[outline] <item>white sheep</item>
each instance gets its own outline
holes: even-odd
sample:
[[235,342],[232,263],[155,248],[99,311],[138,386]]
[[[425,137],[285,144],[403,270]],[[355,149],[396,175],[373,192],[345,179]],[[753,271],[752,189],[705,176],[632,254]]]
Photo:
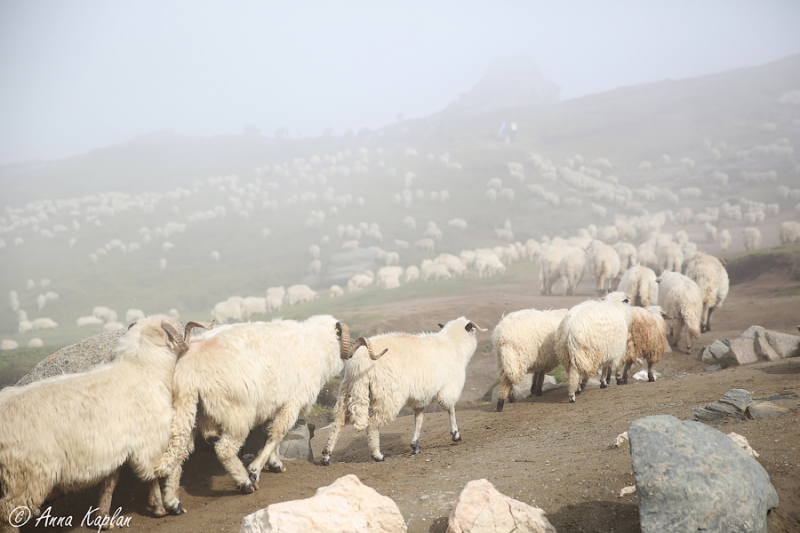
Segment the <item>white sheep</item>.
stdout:
[[620,269],[620,258],[615,248],[598,240],[593,242],[589,248],[588,252],[590,256],[590,267],[596,282],[596,290],[600,295],[611,290],[611,286],[615,278],[619,275]]
[[445,266],[449,272],[457,276],[461,276],[465,275],[467,271],[467,267],[460,258],[451,254],[443,253],[438,256],[434,261]]
[[405,269],[404,279],[405,283],[409,283],[418,280],[420,277],[420,272],[417,266],[412,265]]
[[565,251],[562,247],[555,246],[551,246],[540,256],[538,273],[539,279],[542,285],[541,294],[545,295],[552,294],[552,287],[560,278],[559,266]]
[[416,247],[428,253],[433,253],[435,245],[433,239],[429,238],[424,238],[415,242],[415,247]]
[[461,441],[455,417],[455,405],[461,395],[466,375],[466,367],[473,355],[477,346],[476,330],[486,331],[463,316],[440,326],[440,332],[418,334],[390,333],[359,339],[353,345],[353,355],[346,367],[335,408],[335,420],[322,454],[322,464],[328,465],[340,431],[350,419],[357,430],[366,429],[369,448],[374,461],[384,461],[384,456],[380,451],[379,428],[392,421],[404,406],[414,409],[415,425],[411,445],[413,455],[420,452],[419,438],[425,406],[435,401],[449,411],[452,441]]
[[391,289],[400,287],[400,277],[403,273],[403,268],[398,266],[387,266],[379,269],[376,275],[377,283],[379,286],[385,289]]
[[678,272],[666,270],[656,279],[659,284],[659,304],[675,322],[674,329],[671,325],[670,335],[673,339],[672,345],[677,348],[684,326],[687,326],[687,334],[686,353],[691,353],[691,338],[699,339],[703,306],[703,298],[701,290],[694,280]]
[[[156,469],[160,476],[174,472],[192,451],[194,435],[198,430],[204,438],[219,437],[214,445],[217,456],[238,487],[246,493],[255,491],[263,467],[268,459],[270,470],[285,471],[277,453],[277,448],[300,414],[312,406],[325,383],[343,369],[344,361],[351,355],[348,329],[329,315],[315,315],[304,321],[280,320],[223,326],[194,341],[176,366],[173,385],[175,413],[168,449],[158,461]],[[246,470],[237,454],[252,428],[268,422],[269,439]],[[201,403],[203,411],[198,416],[198,407]]]
[[243,298],[234,296],[222,302],[217,303],[211,313],[212,318],[219,324],[225,324],[231,322],[241,322],[243,318],[242,308]]
[[786,221],[781,223],[780,228],[780,240],[782,245],[786,245],[800,242],[800,223],[793,221]]
[[743,230],[745,250],[752,251],[756,250],[760,247],[762,239],[761,232],[756,227],[749,226]]
[[277,287],[269,287],[266,291],[266,300],[267,312],[277,312],[282,308],[283,302],[286,295],[286,290],[282,285]]
[[260,297],[245,297],[241,303],[242,315],[242,319],[246,321],[256,314],[263,314],[267,312],[266,298]]
[[492,331],[492,343],[496,358],[501,383],[498,395],[496,410],[502,412],[505,400],[514,401],[513,386],[519,384],[527,373],[534,373],[531,389],[531,395],[541,396],[544,376],[559,364],[555,349],[555,334],[568,309],[549,310],[526,309],[506,314]]
[[618,291],[623,292],[628,295],[633,305],[644,307],[655,305],[658,301],[658,284],[656,281],[657,276],[652,269],[639,265],[637,265],[625,271],[618,286]]
[[614,245],[614,249],[616,250],[620,260],[620,265],[619,272],[621,273],[626,271],[638,263],[638,255],[636,247],[632,244],[628,242],[623,242],[621,241]]
[[492,276],[496,274],[501,274],[505,272],[505,266],[502,261],[493,250],[485,249],[480,249],[476,251],[475,262],[475,266],[478,271],[479,277]]
[[347,284],[347,289],[348,293],[352,293],[359,292],[367,288],[373,283],[374,279],[374,274],[370,271],[358,274],[351,277]]
[[319,297],[318,293],[310,288],[308,285],[303,284],[291,285],[287,290],[288,304],[291,306],[312,301]]
[[428,281],[431,279],[440,280],[445,279],[449,279],[452,277],[449,271],[445,265],[426,259],[420,264],[420,273],[422,281]]
[[49,318],[45,317],[40,317],[42,318],[37,318],[32,321],[33,330],[51,329],[55,329],[59,326],[55,321]]
[[670,270],[678,273],[682,271],[682,266],[684,258],[684,254],[681,246],[676,242],[669,242],[664,245],[659,247],[657,253],[658,261],[657,270],[659,271]]
[[719,241],[720,247],[723,252],[727,251],[732,241],[732,237],[728,229],[723,229],[719,234]]
[[100,318],[92,315],[90,316],[83,316],[78,318],[75,324],[79,327],[90,325],[101,325],[105,322]]
[[344,292],[341,286],[337,285],[332,285],[329,290],[329,297],[331,298],[340,297],[344,295]]
[[701,317],[700,332],[710,331],[711,317],[713,311],[721,306],[729,292],[729,278],[724,264],[719,258],[698,251],[687,264],[686,276],[695,281],[701,290],[703,305]]
[[558,268],[559,276],[563,286],[565,295],[574,295],[578,285],[582,279],[586,264],[586,254],[582,248],[571,246],[562,247],[563,253]]
[[[626,351],[631,319],[629,300],[623,292],[612,292],[599,301],[589,300],[571,308],[559,325],[556,335],[556,348],[558,359],[565,367],[568,374],[568,394],[570,402],[575,402],[577,393],[584,388],[589,377],[596,375],[599,368],[607,366],[617,367],[623,361]],[[608,386],[601,381],[601,387]]]
[[[142,310],[133,308],[129,308],[126,313],[125,322],[130,324],[146,317]],[[80,325],[82,324],[77,324]]]
[[462,219],[458,218],[457,218],[450,220],[448,223],[449,226],[462,230],[466,230],[468,226],[466,221]]
[[189,331],[196,323],[188,324],[183,336],[178,333],[182,328],[179,323],[163,315],[155,315],[135,323],[118,341],[115,360],[84,373],[57,376],[18,387],[8,387],[0,391],[0,410],[3,414],[3,422],[0,426],[0,480],[4,494],[0,502],[0,523],[7,520],[12,510],[19,506],[25,506],[38,515],[40,506],[52,492],[69,491],[92,485],[105,478],[98,516],[107,516],[120,467],[127,461],[139,478],[150,483],[150,502],[156,515],[184,513],[176,494],[180,473],[177,469],[168,479],[162,496],[154,466],[156,461],[167,448],[172,418],[173,374],[178,356],[186,351]]

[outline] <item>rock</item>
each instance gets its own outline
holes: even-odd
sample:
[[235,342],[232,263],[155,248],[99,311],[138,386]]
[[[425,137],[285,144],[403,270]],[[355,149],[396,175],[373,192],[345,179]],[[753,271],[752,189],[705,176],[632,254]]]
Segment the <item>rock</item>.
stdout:
[[543,393],[548,391],[554,389],[566,386],[566,382],[558,383],[556,382],[556,378],[547,374],[543,382],[542,389]]
[[614,447],[619,447],[625,444],[625,443],[629,443],[629,440],[627,431],[618,435],[615,441]]
[[780,358],[800,357],[800,336],[795,336],[767,330],[764,334],[769,345]]
[[[649,381],[648,371],[644,369],[637,372],[633,375],[633,379],[644,381]],[[661,378],[661,374],[653,370],[653,376],[656,381]]]
[[696,419],[706,421],[710,421],[721,420],[724,418],[725,414],[721,412],[708,409],[703,407],[693,409],[693,413]]
[[84,372],[98,365],[112,361],[115,357],[114,351],[119,339],[127,330],[123,329],[106,332],[93,336],[61,349],[40,362],[27,374],[16,383],[17,386],[23,385],[56,375],[77,373]]
[[755,350],[754,343],[758,331],[766,331],[762,326],[751,326],[738,338],[731,343],[730,349],[737,361],[740,365],[757,362],[759,360]]
[[720,401],[727,403],[736,407],[742,412],[744,412],[748,405],[752,403],[752,395],[747,391],[743,389],[730,389],[723,397]]
[[768,360],[772,361],[790,357],[800,356],[800,337],[767,330],[760,326],[752,326],[731,344],[731,351],[740,364],[752,363],[761,360]]
[[746,414],[748,418],[755,420],[760,420],[780,417],[788,412],[788,408],[783,407],[766,401],[762,401],[758,402],[754,402],[747,407]]
[[620,492],[618,497],[622,497],[626,495],[635,494],[636,492],[636,485],[632,486],[624,487]]
[[556,533],[555,529],[548,521],[543,510],[532,507],[502,494],[486,479],[469,481],[457,500],[448,520],[447,533]]
[[308,424],[305,419],[298,419],[295,425],[287,434],[279,446],[279,454],[281,458],[289,460],[300,459],[308,460],[313,462],[313,452],[311,448],[310,441],[311,437]]
[[702,352],[702,361],[706,363],[721,363],[731,358],[730,347],[730,341],[724,340],[715,340],[712,344],[704,348]]
[[717,364],[713,365],[711,365],[706,367],[704,370],[705,372],[709,372],[718,371],[722,369],[721,365]]
[[758,458],[759,454],[749,445],[749,443],[745,437],[734,432],[732,432],[726,435],[735,443],[739,446],[753,458]]
[[764,468],[724,434],[699,422],[683,421],[669,415],[656,415],[634,421],[629,428],[632,461],[639,505],[641,533],[698,531],[702,530],[715,531],[766,532],[766,517],[769,510],[778,506],[778,496]]
[[730,404],[720,401],[715,401],[705,406],[705,409],[716,412],[721,413],[723,417],[728,416],[735,418],[741,419],[745,419],[745,415],[744,411],[740,410],[736,407]]
[[358,532],[381,533],[406,532],[407,528],[399,509],[394,501],[362,483],[355,475],[350,474],[334,481],[331,485],[319,488],[314,496],[306,499],[296,500],[273,504],[243,518],[240,533],[303,533],[307,532],[324,533],[354,533]]

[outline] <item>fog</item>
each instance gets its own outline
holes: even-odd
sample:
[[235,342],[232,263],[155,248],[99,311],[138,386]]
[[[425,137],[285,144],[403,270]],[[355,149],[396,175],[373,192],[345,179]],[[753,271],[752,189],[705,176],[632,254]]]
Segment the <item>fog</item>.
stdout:
[[495,59],[523,53],[537,63],[544,77],[560,85],[562,101],[623,86],[694,76],[761,64],[800,52],[800,4],[795,1],[621,2],[400,2],[390,5],[372,2],[254,2],[140,1],[132,2],[1,0],[0,15],[0,165],[33,159],[64,158],[162,129],[202,136],[240,133],[245,125],[253,125],[268,137],[284,127],[291,137],[320,135],[327,127],[340,134],[348,129],[377,128],[404,118],[423,117],[442,109],[472,87]]

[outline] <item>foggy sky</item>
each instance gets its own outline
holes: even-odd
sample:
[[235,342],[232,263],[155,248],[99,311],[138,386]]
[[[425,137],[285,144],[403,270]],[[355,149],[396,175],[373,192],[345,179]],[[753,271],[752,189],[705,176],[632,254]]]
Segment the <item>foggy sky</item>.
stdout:
[[278,127],[288,128],[292,136],[318,136],[327,126],[341,134],[345,129],[376,128],[395,122],[399,112],[406,118],[426,116],[442,109],[479,81],[493,59],[523,53],[537,62],[544,76],[560,85],[563,100],[634,84],[684,78],[762,64],[800,52],[800,2],[792,0],[590,1],[449,1],[359,2],[153,1],[0,0],[0,164],[36,159],[54,159],[74,155],[166,128],[190,135],[237,134],[249,123],[271,136]]

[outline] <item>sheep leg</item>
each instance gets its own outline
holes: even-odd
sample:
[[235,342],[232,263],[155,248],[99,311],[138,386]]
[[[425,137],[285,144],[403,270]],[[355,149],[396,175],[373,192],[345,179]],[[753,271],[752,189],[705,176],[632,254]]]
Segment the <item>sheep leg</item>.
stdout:
[[621,381],[617,378],[617,384],[620,385],[627,385],[628,383],[628,379],[629,371],[633,363],[633,361],[628,361],[625,366],[624,369]]
[[372,457],[375,461],[380,462],[384,460],[384,456],[380,451],[380,440],[379,427],[374,417],[371,417],[366,430],[367,434],[368,445],[370,449]]
[[535,396],[540,397],[543,395],[543,385],[546,373],[544,372],[546,371],[540,371],[538,374]]
[[602,369],[600,379],[600,388],[607,388],[610,383],[610,378],[612,370],[612,365],[605,365]]
[[651,382],[655,382],[655,380],[652,368],[653,367],[653,363],[652,362],[648,362],[648,381]]
[[325,446],[322,452],[321,464],[326,466],[330,464],[330,459],[340,433],[346,424],[346,403],[344,395],[341,395],[337,400],[334,410],[334,422]]
[[167,512],[172,515],[179,515],[187,513],[179,499],[177,494],[182,472],[182,466],[179,466],[166,477],[161,488],[162,492],[162,499]]
[[411,444],[412,454],[415,455],[420,452],[419,438],[423,421],[424,415],[424,408],[414,407],[414,430]]
[[259,453],[253,460],[248,467],[250,479],[257,483],[259,479],[261,470],[269,457],[269,465],[270,470],[274,472],[284,472],[285,468],[277,457],[277,451],[280,444],[288,432],[296,423],[300,408],[292,404],[287,404],[281,408],[271,423],[269,430],[269,437],[265,445]]
[[534,396],[536,392],[536,386],[538,378],[538,377],[540,373],[539,371],[533,373],[531,386],[530,393],[530,397]]
[[509,403],[513,403],[513,387],[512,383],[508,377],[504,375],[501,382],[498,397],[496,409],[497,412],[502,412],[506,399],[509,399]]
[[[118,468],[115,472],[108,476],[101,482],[100,495],[96,517],[110,517],[110,511],[112,496],[119,478],[120,471]],[[108,529],[107,525],[101,529]]]
[[148,504],[150,509],[156,517],[164,517],[167,513],[164,507],[159,480],[158,478],[155,478],[149,482],[149,489]]
[[580,373],[574,368],[569,372],[568,385],[568,395],[570,404],[576,402],[576,396],[579,392],[579,385],[581,378]]
[[451,428],[451,434],[453,442],[457,442],[461,441],[461,437],[457,425],[454,405],[449,408],[449,413]]
[[229,473],[236,484],[238,489],[248,494],[253,492],[258,488],[256,483],[251,480],[246,469],[237,455],[246,438],[247,434],[241,435],[224,432],[220,438],[215,444],[215,450],[218,458],[228,473]]
[[711,330],[711,318],[714,307],[710,307],[709,306],[707,315],[705,319],[705,332],[710,332]]

